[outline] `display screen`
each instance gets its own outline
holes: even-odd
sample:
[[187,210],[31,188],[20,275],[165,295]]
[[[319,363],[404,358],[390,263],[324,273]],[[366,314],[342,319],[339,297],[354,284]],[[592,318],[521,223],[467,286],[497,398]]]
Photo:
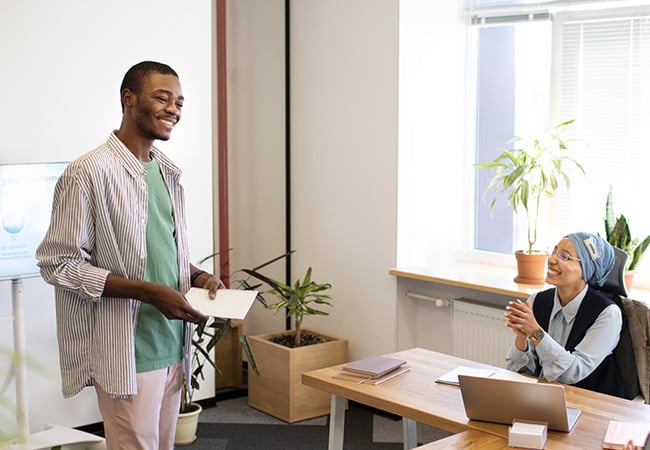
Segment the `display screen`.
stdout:
[[0,164],[0,218],[1,222],[0,235],[0,279],[15,279],[39,274],[35,256],[36,249],[42,240],[49,226],[55,185],[68,163],[64,162],[48,162],[50,163]]

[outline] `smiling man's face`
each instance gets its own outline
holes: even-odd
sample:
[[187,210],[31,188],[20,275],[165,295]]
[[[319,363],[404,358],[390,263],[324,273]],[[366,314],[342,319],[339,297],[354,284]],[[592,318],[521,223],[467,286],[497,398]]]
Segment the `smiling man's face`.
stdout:
[[136,95],[136,102],[131,117],[139,133],[142,137],[154,140],[168,140],[174,127],[180,119],[184,100],[179,79],[172,75],[152,73],[145,81]]

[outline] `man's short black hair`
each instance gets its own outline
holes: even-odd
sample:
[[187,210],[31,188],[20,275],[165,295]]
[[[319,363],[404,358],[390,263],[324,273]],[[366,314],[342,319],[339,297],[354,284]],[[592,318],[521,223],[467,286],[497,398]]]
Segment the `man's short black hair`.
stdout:
[[126,73],[123,79],[120,89],[120,98],[125,89],[127,89],[136,94],[138,94],[145,80],[153,73],[157,73],[165,75],[172,75],[178,78],[178,74],[169,66],[162,63],[151,61],[143,61],[131,67]]

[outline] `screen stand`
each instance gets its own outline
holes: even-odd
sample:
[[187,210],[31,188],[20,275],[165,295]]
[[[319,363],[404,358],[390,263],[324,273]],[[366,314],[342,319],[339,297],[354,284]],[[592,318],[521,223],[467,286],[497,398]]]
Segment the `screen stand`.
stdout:
[[64,445],[71,449],[75,448],[75,444],[92,443],[91,447],[85,444],[82,448],[105,449],[104,439],[92,434],[69,428],[54,425],[48,426],[46,430],[30,435],[27,381],[26,348],[25,342],[24,315],[21,299],[23,280],[20,278],[12,279],[12,294],[14,353],[14,360],[16,403],[17,435],[18,441],[22,446],[16,448],[37,449],[46,448]]
[[23,283],[22,279],[12,279],[12,302],[14,326],[13,325],[14,345],[15,388],[16,394],[16,406],[17,426],[18,436],[21,442],[27,442],[29,435],[29,412],[28,407],[27,378],[25,344],[24,315],[21,300],[22,287]]

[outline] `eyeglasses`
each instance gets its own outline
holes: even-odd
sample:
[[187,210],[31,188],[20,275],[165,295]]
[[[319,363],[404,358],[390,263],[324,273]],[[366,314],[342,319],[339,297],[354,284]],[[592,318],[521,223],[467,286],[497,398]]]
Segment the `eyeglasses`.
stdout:
[[553,255],[555,254],[559,260],[563,262],[567,262],[568,260],[572,260],[581,261],[580,259],[576,257],[571,255],[568,251],[563,249],[559,249],[555,246],[552,251],[549,248],[548,254],[549,258]]

